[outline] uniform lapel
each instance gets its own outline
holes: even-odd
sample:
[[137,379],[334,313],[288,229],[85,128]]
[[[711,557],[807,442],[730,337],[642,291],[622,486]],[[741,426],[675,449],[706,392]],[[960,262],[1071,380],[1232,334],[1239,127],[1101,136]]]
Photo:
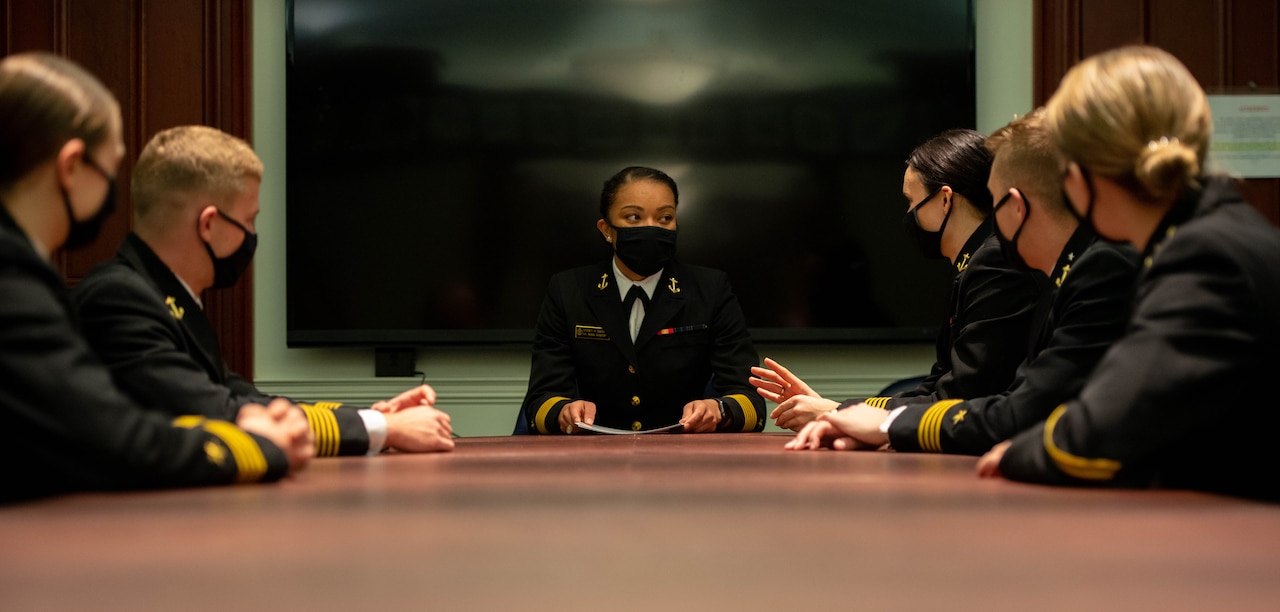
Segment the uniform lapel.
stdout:
[[165,298],[167,308],[177,323],[189,345],[197,347],[197,351],[189,351],[217,382],[226,382],[225,363],[221,356],[216,334],[203,310],[173,273],[136,234],[129,234],[120,248],[119,254],[135,269],[147,277]]
[[992,234],[994,226],[994,217],[988,216],[975,230],[966,241],[959,254],[953,264],[958,274],[963,272],[968,266],[972,257],[976,252]]
[[[630,363],[636,363],[636,351],[630,337],[627,313],[622,306],[617,281],[614,277],[609,261],[602,266],[598,267],[595,273],[587,279],[587,286],[585,290],[589,307],[609,337],[611,342],[624,354]],[[576,325],[577,321],[569,323]]]

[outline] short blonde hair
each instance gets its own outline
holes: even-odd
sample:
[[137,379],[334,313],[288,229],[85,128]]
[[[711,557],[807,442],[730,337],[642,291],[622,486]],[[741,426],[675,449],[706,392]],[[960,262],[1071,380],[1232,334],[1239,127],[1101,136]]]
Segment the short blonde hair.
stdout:
[[1203,90],[1185,66],[1168,52],[1149,46],[1127,46],[1095,55],[1074,66],[1063,79],[1059,88],[1045,107],[1050,134],[1066,159],[1077,162],[1091,172],[1109,178],[1143,200],[1152,201],[1176,198],[1184,189],[1197,187],[1197,179],[1203,171],[1212,131],[1211,112]]
[[1069,215],[1061,196],[1061,156],[1047,129],[1044,110],[1042,106],[991,133],[984,143],[994,157],[992,171],[1042,205],[1046,211],[1056,215]]
[[262,181],[263,165],[250,146],[242,140],[219,130],[203,126],[182,126],[165,130],[157,134],[146,144],[135,166],[131,179],[135,220],[142,221],[158,213],[179,211],[195,196],[210,196],[216,199],[229,199],[244,193],[250,180]]

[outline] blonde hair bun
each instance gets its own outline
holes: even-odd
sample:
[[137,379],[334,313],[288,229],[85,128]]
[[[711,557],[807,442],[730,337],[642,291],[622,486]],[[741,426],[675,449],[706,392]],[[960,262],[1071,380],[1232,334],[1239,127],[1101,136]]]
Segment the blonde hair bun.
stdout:
[[1186,185],[1195,185],[1201,170],[1197,151],[1176,138],[1162,137],[1151,141],[1139,153],[1135,161],[1134,176],[1150,195],[1159,198],[1175,197]]

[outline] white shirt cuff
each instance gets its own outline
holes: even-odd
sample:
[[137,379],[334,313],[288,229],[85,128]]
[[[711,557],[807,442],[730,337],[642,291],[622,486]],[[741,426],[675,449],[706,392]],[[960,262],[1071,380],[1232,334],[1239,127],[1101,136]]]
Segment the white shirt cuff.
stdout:
[[379,454],[383,449],[386,443],[388,431],[388,426],[386,416],[382,413],[376,410],[370,409],[361,409],[357,412],[364,422],[369,439],[369,444],[368,455],[373,456]]
[[886,418],[879,426],[879,430],[881,433],[888,434],[891,424],[903,411],[908,406],[901,406],[889,412]]

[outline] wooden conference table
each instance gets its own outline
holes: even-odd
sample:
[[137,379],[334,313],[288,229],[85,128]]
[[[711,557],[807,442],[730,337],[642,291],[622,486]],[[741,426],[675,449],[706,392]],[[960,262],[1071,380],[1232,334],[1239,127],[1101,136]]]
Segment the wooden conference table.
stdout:
[[462,438],[453,453],[316,460],[304,474],[282,484],[119,494],[81,494],[0,508],[0,609],[557,610],[999,609],[1280,609],[1280,506],[1191,492],[1064,490],[975,478],[975,458],[868,452],[783,452],[783,434]]

